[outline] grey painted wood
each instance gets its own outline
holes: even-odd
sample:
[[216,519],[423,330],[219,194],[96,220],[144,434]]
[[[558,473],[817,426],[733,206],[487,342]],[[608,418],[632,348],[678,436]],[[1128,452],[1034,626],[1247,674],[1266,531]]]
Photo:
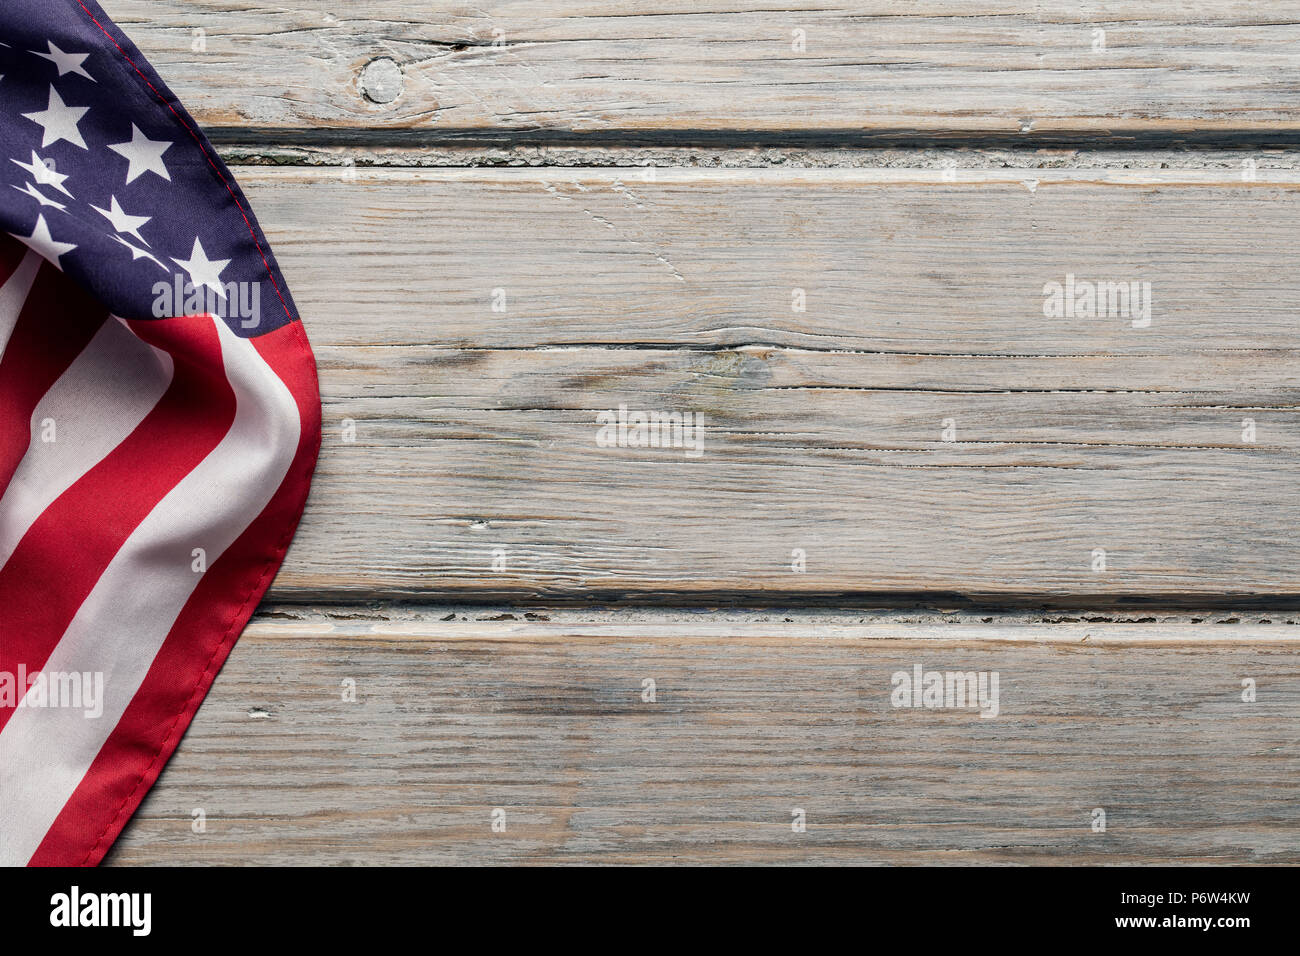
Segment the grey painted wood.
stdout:
[[[118,864],[850,862],[855,863],[1300,863],[1300,759],[1293,719],[1300,701],[1300,657],[1294,625],[1152,624],[906,623],[842,616],[687,621],[623,620],[441,620],[280,610],[255,622],[241,639],[180,748],[109,859]],[[987,719],[967,709],[894,708],[891,677],[918,664],[927,670],[999,672],[999,714]],[[206,813],[206,833],[192,832],[193,810]],[[806,812],[806,832],[791,830],[796,807]],[[1256,680],[1256,700],[1244,702],[1242,680]],[[505,811],[505,833],[491,829],[495,809]],[[356,702],[342,700],[344,682],[355,681]],[[1097,809],[1105,811],[1105,833],[1092,829]],[[642,700],[645,680],[654,680],[654,702]]]
[[[757,5],[394,2],[360,7],[299,0],[270,7],[226,0],[103,0],[232,159],[298,167],[237,169],[290,277],[320,360],[327,432],[313,500],[273,597],[239,643],[173,760],[109,863],[741,862],[1014,863],[1300,863],[1294,718],[1300,694],[1296,636],[1297,558],[1297,175],[1291,154],[860,151],[800,147],[925,142],[1093,146],[1294,141],[1300,5],[1262,4],[983,2]],[[913,667],[999,672],[999,714],[891,707],[890,676]],[[595,414],[618,405],[705,414],[705,452],[597,447]],[[1065,277],[1152,283],[1153,321],[1046,319],[1041,288]],[[931,611],[656,612],[662,602],[800,604],[924,602]],[[612,603],[605,612],[539,607],[538,596]],[[954,611],[965,599],[1062,611]],[[1179,614],[1147,612],[1146,604],[1202,607]]]
[[[1226,170],[971,170],[946,181],[937,169],[665,170],[648,180],[637,170],[338,170],[244,167],[237,170],[291,280],[321,365],[326,443],[306,519],[273,592],[280,599],[494,596],[661,600],[739,593],[749,600],[846,595],[855,601],[927,592],[1067,602],[1138,594],[1165,603],[1292,599],[1299,591],[1296,538],[1297,283],[1290,259],[1300,233],[1296,172],[1262,169],[1253,182]],[[598,447],[598,412],[627,407],[704,415],[704,451]],[[1151,320],[1044,317],[1043,285],[1066,278],[1151,283]],[[792,311],[793,289],[805,290],[806,312]],[[806,552],[806,571],[792,570],[796,548]]]
[[815,0],[787,6],[728,1],[703,10],[693,2],[604,4],[488,1],[475,5],[417,0],[346,6],[320,0],[294,0],[271,7],[225,0],[104,0],[104,7],[138,43],[202,123],[213,128],[283,130],[282,135],[320,141],[338,129],[430,136],[531,130],[591,137],[611,130],[650,141],[761,130],[771,139],[827,134],[869,139],[922,134],[998,135],[1031,143],[1061,136],[1123,143],[1151,138],[1295,136],[1300,6],[1293,2],[1202,4],[1150,0],[1135,11],[1129,3],[1056,0],[1012,5],[970,0],[923,4],[892,0],[847,5]]

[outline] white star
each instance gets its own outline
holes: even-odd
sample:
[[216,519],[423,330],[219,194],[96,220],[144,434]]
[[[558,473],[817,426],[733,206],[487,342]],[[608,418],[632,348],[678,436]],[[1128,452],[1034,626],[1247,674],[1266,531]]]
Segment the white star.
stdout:
[[75,244],[58,242],[54,241],[42,213],[38,218],[33,232],[31,236],[11,235],[45,258],[62,271],[62,266],[59,260],[61,256],[77,248]]
[[115,196],[111,196],[110,209],[104,209],[92,204],[91,208],[107,218],[116,232],[132,236],[146,246],[150,244],[139,234],[139,228],[150,221],[152,217],[128,215],[122,208]]
[[206,286],[214,290],[222,299],[226,298],[225,290],[220,281],[220,274],[231,260],[209,260],[198,238],[196,236],[190,260],[173,259],[173,261],[188,273],[194,287]]
[[55,88],[51,85],[47,110],[22,115],[43,127],[44,131],[41,148],[46,148],[60,140],[65,140],[83,149],[87,148],[77,126],[78,121],[89,111],[89,107],[69,107],[62,100]]
[[161,268],[166,268],[162,262],[146,250],[140,249],[128,241],[114,234],[111,238],[127,248],[131,250],[133,261],[145,258],[155,263]]
[[75,198],[63,184],[69,177],[56,171],[52,162],[40,158],[35,151],[32,151],[32,164],[26,164],[16,159],[10,160],[15,164],[26,170],[31,174],[38,185],[50,185],[71,198]]
[[74,73],[89,79],[94,83],[94,78],[84,69],[82,65],[89,55],[85,53],[80,54],[66,53],[59,48],[52,42],[47,40],[49,53],[40,53],[36,51],[32,51],[35,55],[53,62],[58,67],[58,75],[62,77],[68,73]]
[[33,184],[29,183],[25,183],[23,187],[13,186],[14,189],[24,193],[37,200],[43,206],[49,206],[57,209],[60,211],[66,211],[67,207],[65,205],[52,200],[46,197],[37,190]]
[[132,123],[132,138],[130,142],[113,145],[109,145],[109,149],[120,154],[127,159],[129,164],[126,179],[127,185],[146,172],[152,171],[166,180],[170,181],[170,175],[161,158],[163,153],[174,144],[169,141],[151,141]]

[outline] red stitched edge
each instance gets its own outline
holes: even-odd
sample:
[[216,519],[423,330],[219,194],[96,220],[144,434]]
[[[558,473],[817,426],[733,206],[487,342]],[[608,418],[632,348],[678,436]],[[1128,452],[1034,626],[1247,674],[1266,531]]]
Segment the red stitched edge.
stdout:
[[225,632],[214,648],[188,700],[173,719],[154,754],[139,776],[133,788],[123,800],[78,865],[85,866],[98,849],[104,838],[117,822],[158,762],[177,730],[177,726],[183,716],[197,709],[198,703],[196,699],[215,678],[211,667],[219,652],[225,649],[229,652],[239,635],[235,631],[236,625],[253,596],[283,559],[292,538],[297,523],[291,523],[259,576],[254,580]]
[[290,321],[294,318],[275,279],[266,255],[245,210],[233,188],[214,161],[197,132],[186,122],[184,118],[166,98],[159,92],[116,40],[80,0],[76,2],[86,15],[114,46],[122,57],[163,105],[168,109],[179,123],[191,136],[199,147],[208,163],[233,200],[261,257],[269,279]]
[[[215,678],[212,668],[213,662],[224,648],[229,653],[239,636],[235,629],[251,599],[269,584],[268,578],[282,563],[305,508],[306,495],[289,522],[282,539],[276,546],[261,572],[253,581],[224,633],[215,646],[189,698],[173,719],[149,762],[139,775],[133,788],[118,806],[78,865],[85,866],[122,815],[171,742],[181,718],[188,713],[192,718],[202,700],[195,700],[204,694]],[[321,448],[321,435],[318,429],[312,453],[301,464],[302,478],[308,485]],[[291,326],[295,338],[310,352],[310,346],[300,321]],[[275,496],[293,476],[291,467],[267,506],[271,507]],[[214,321],[220,321],[219,317],[209,316]],[[185,727],[180,728],[181,734],[188,726],[188,722]]]
[[[289,521],[283,539],[275,548],[259,575],[255,577],[226,630],[214,648],[188,700],[173,719],[154,754],[129,793],[122,801],[86,853],[79,865],[85,866],[122,815],[171,742],[181,718],[197,709],[196,697],[216,676],[211,674],[213,663],[222,649],[229,650],[238,638],[235,628],[253,596],[264,587],[270,574],[281,564],[291,542],[302,512],[301,505],[297,510],[297,520]],[[224,185],[241,214],[268,273],[268,277],[293,325],[293,334],[310,353],[304,330],[291,313],[271,269],[255,230],[231,185],[214,161],[197,133],[154,86],[113,37],[81,1],[76,1],[86,15],[113,44],[123,58],[195,141],[220,181]],[[319,452],[320,439],[318,432],[315,452],[303,462],[303,471],[308,482]],[[291,478],[286,474],[280,487]]]

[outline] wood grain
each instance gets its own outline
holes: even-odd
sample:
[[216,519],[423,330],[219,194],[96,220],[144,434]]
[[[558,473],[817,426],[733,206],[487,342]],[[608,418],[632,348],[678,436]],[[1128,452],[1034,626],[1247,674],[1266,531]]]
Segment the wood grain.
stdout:
[[[1300,700],[1300,550],[1298,277],[1300,176],[1289,153],[1115,152],[1149,147],[1294,145],[1300,133],[1300,3],[1041,2],[1000,6],[983,0],[620,3],[408,0],[345,6],[318,0],[102,0],[227,155],[305,166],[236,168],[292,285],[320,363],[326,441],[305,520],[265,609],[246,631],[165,773],[109,857],[115,864],[716,863],[1300,863],[1295,716]],[[999,673],[999,714],[891,707],[891,676],[913,667]],[[1152,321],[1045,318],[1042,287],[1065,278],[1152,283]],[[598,447],[596,413],[619,407],[704,414],[704,451]],[[913,605],[993,611],[843,611],[843,606]],[[666,604],[779,607],[772,612],[650,609]],[[948,153],[855,150],[862,146],[963,147]],[[645,162],[775,168],[616,168]]]
[[[422,139],[492,134],[516,144],[528,137],[590,139],[615,130],[619,141],[707,141],[742,134],[767,142],[825,138],[861,141],[994,135],[1031,144],[1062,138],[1117,143],[1293,140],[1300,127],[1293,108],[1300,80],[1300,5],[1295,2],[1195,4],[1150,0],[1137,9],[1118,0],[1000,4],[984,0],[882,1],[847,5],[808,0],[786,6],[731,0],[704,6],[691,0],[621,3],[484,1],[477,4],[397,0],[359,10],[323,0],[293,0],[270,7],[242,0],[104,0],[104,7],[139,45],[201,122],[223,137],[267,129],[279,140],[326,141],[333,131],[384,132]],[[793,49],[796,29],[806,36],[803,51]],[[362,73],[375,60],[389,60],[366,77]]]
[[[781,622],[662,624],[461,621],[395,625],[335,616],[282,614],[255,622],[241,639],[179,750],[109,859],[116,864],[712,863],[1300,863],[1300,758],[1292,725],[1300,696],[1300,643],[1287,625],[924,625]],[[893,708],[891,674],[916,664],[929,670],[998,671],[999,715],[985,720],[975,710]],[[806,811],[807,832],[791,831],[793,808]],[[1242,701],[1244,678],[1257,680],[1257,700]],[[190,830],[195,808],[207,814],[206,833]],[[341,700],[345,680],[356,681],[357,702]],[[506,832],[490,828],[495,808],[505,810]],[[1091,829],[1096,808],[1106,811],[1106,832]],[[655,682],[655,701],[642,701],[644,680]]]
[[[715,595],[897,601],[932,592],[998,601],[1148,598],[1166,603],[1290,602],[1300,591],[1297,516],[1297,281],[1289,260],[1300,234],[1296,173],[1269,169],[1252,183],[1215,170],[973,171],[950,183],[936,170],[673,170],[639,182],[626,170],[384,170],[340,171],[243,167],[238,172],[291,280],[321,365],[327,438],[307,517],[273,592],[280,600],[476,595],[604,600],[706,600]],[[1152,283],[1152,320],[1044,318],[1042,286],[1067,276]],[[597,447],[597,412],[620,407],[703,413],[706,449],[698,459],[679,449]],[[806,291],[807,311],[792,311],[792,288]],[[806,574],[791,570],[794,549],[807,552]],[[492,311],[494,289],[505,290],[505,312]],[[1244,420],[1256,422],[1256,441],[1243,441]],[[1106,569],[1094,571],[1094,549],[1106,550]]]

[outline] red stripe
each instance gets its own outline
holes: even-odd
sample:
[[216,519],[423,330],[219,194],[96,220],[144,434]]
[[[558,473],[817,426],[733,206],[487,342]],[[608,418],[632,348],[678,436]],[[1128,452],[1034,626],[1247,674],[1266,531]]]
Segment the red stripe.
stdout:
[[218,672],[279,567],[301,516],[320,444],[320,410],[315,365],[300,322],[295,322],[250,341],[293,394],[301,421],[300,440],[288,472],[266,508],[206,572],[172,628],[141,687],[78,788],[63,809],[30,862],[34,865],[95,865],[102,859],[173,753]]
[[8,485],[31,440],[31,416],[39,401],[90,340],[106,318],[105,308],[48,262],[42,262],[0,362],[0,495]]
[[22,261],[28,251],[28,247],[7,235],[0,235],[0,286],[7,282]]
[[[235,395],[224,375],[220,342],[211,317],[206,315],[127,324],[141,339],[171,354],[176,365],[173,378],[162,398],[131,434],[52,503],[30,527],[0,572],[0,600],[7,631],[0,653],[0,673],[15,673],[21,664],[29,674],[42,668],[76,613],[126,539],[166,494],[210,453],[229,430],[235,415]],[[0,730],[12,715],[14,707],[0,708]]]

